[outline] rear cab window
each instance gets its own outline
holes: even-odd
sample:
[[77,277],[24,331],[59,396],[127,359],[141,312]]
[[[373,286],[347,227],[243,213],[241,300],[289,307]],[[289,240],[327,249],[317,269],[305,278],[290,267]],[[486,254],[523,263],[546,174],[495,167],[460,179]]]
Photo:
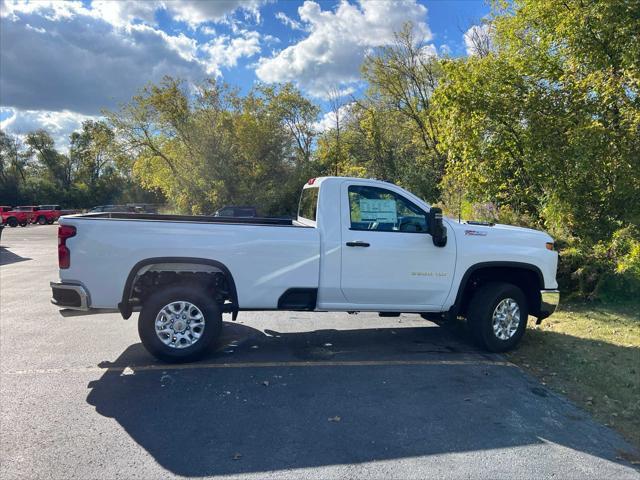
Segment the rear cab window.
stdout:
[[315,226],[317,219],[317,211],[319,191],[319,187],[305,187],[302,191],[299,203],[298,214],[298,221],[307,225],[311,224]]

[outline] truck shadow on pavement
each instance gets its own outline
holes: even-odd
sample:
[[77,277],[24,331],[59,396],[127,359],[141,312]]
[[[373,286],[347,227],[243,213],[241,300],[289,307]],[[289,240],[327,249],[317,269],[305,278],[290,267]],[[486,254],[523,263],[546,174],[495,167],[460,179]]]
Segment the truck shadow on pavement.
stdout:
[[22,257],[12,252],[5,247],[0,247],[0,266],[8,265],[19,262],[31,260],[30,258]]
[[[443,328],[386,328],[351,330],[324,330],[294,333],[263,332],[244,325],[225,323],[223,338],[217,350],[200,363],[177,366],[152,362],[140,343],[130,346],[113,362],[104,362],[99,366],[107,369],[100,379],[90,382],[87,400],[100,415],[112,418],[165,469],[182,476],[228,475],[414,458],[444,453],[473,452],[532,445],[541,447],[527,462],[541,462],[536,471],[543,477],[553,474],[554,462],[545,463],[550,443],[618,463],[615,450],[625,443],[613,432],[592,422],[586,414],[552,393],[498,355],[483,354]],[[510,475],[506,470],[497,469],[494,474]]]

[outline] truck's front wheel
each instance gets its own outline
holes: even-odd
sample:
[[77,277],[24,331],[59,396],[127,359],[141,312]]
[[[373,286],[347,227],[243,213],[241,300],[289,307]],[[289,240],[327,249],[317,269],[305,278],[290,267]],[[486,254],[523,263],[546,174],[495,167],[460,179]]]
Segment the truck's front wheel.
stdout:
[[493,352],[503,352],[514,348],[525,333],[528,315],[528,307],[526,298],[521,289],[511,283],[493,282],[483,286],[476,291],[472,298],[467,311],[467,321],[471,332],[476,342],[482,347]]
[[173,363],[195,361],[203,355],[214,340],[219,336],[222,326],[222,315],[220,309],[214,299],[197,287],[177,286],[170,286],[156,292],[145,301],[139,317],[138,328],[141,340],[146,349],[157,358],[164,361]]

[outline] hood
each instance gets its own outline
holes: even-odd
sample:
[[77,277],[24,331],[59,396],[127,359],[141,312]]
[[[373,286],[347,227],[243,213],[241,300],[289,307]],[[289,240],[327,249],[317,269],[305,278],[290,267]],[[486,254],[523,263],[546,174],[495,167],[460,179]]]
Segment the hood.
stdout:
[[487,240],[494,239],[501,239],[519,242],[530,243],[538,245],[554,241],[552,237],[545,232],[529,228],[515,226],[502,224],[495,224],[491,225],[485,224],[480,224],[452,221],[448,219],[451,227],[455,229],[457,235],[464,237],[486,237]]

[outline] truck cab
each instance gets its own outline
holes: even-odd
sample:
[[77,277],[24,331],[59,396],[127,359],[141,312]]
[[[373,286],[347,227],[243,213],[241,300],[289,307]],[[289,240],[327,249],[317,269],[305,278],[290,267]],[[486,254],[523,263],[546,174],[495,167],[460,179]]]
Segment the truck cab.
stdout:
[[443,243],[434,242],[432,228],[434,221],[429,222],[431,208],[420,199],[393,184],[365,179],[347,179],[339,182],[330,177],[311,180],[303,187],[297,221],[302,224],[318,229],[321,237],[320,248],[321,267],[317,303],[323,308],[334,310],[353,310],[419,312],[441,308],[450,290],[456,261],[456,248],[455,235]]

